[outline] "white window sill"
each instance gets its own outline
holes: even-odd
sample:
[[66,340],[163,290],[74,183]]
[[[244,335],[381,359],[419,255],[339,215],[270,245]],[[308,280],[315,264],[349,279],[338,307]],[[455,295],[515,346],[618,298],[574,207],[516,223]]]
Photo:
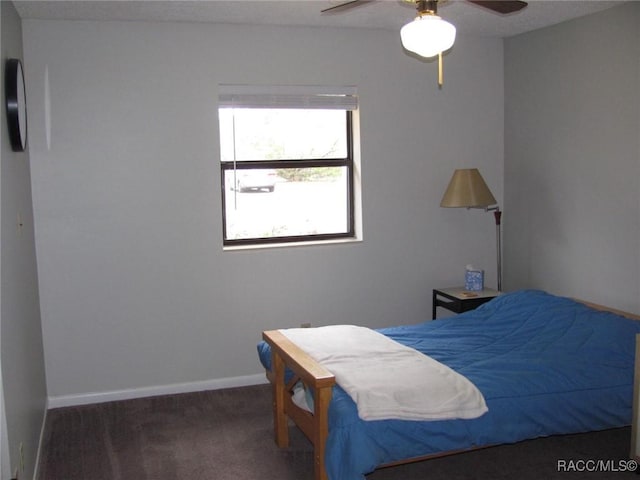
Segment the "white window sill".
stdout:
[[362,238],[341,238],[341,239],[294,242],[290,242],[266,244],[240,245],[234,246],[224,246],[222,251],[241,251],[263,249],[284,248],[288,248],[312,246],[341,245],[358,243],[362,242]]

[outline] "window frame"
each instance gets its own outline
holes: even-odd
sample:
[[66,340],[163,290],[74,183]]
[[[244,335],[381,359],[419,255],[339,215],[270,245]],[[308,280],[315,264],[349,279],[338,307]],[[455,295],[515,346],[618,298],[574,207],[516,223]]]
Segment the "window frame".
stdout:
[[[238,160],[220,161],[220,184],[222,200],[222,221],[223,247],[242,246],[253,246],[280,244],[294,244],[312,242],[319,242],[344,239],[356,239],[355,202],[355,195],[354,150],[353,111],[345,108],[346,120],[346,150],[347,156],[343,158],[331,158],[271,160]],[[293,168],[311,168],[315,167],[347,167],[347,206],[347,232],[301,235],[244,238],[240,239],[227,239],[227,217],[226,213],[227,201],[227,192],[225,178],[225,172],[231,170],[251,170]]]

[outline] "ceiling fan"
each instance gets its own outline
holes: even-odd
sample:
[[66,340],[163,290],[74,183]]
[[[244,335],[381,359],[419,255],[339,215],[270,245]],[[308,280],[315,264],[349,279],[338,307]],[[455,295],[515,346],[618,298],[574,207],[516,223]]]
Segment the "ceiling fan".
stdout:
[[[401,38],[404,48],[423,57],[429,58],[438,55],[439,59],[439,72],[438,83],[442,87],[442,53],[452,47],[455,40],[456,30],[454,26],[437,15],[438,2],[444,4],[447,0],[403,0],[416,5],[417,15],[414,20],[405,25],[401,30]],[[516,12],[526,7],[528,2],[518,0],[465,0],[471,3],[504,15]],[[372,0],[352,0],[324,9],[320,13],[334,13],[366,4]]]
[[[469,2],[494,11],[501,14],[507,14],[516,12],[527,6],[527,2],[518,0],[465,0]],[[362,5],[373,0],[350,0],[327,8],[322,10],[322,13],[341,10]],[[419,3],[419,0],[403,0],[408,3]],[[449,0],[440,0],[440,3],[445,3]],[[428,3],[438,3],[437,1],[435,2],[425,2]]]

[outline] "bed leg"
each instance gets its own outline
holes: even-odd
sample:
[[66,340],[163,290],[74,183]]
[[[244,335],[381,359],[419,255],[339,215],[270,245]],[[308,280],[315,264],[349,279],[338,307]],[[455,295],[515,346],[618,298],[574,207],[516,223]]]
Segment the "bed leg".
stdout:
[[329,480],[325,468],[325,446],[328,435],[328,411],[332,393],[332,387],[323,387],[315,390],[314,395],[314,437],[313,441],[314,447],[314,471],[315,473],[314,480]]
[[284,407],[285,403],[284,397],[286,392],[284,376],[285,372],[285,365],[283,359],[276,353],[272,351],[272,363],[274,375],[273,390],[273,412],[275,439],[277,445],[282,448],[287,447],[289,443],[287,420]]

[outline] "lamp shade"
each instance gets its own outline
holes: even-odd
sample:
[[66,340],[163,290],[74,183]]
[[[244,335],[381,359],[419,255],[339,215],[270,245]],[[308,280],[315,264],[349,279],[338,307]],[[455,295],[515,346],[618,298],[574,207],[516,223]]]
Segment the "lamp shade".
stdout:
[[413,21],[403,26],[400,33],[402,43],[404,48],[423,57],[431,57],[451,48],[454,43],[456,34],[456,28],[450,23],[442,19],[436,15],[418,15]]
[[462,207],[471,208],[484,208],[497,203],[494,197],[485,182],[478,169],[475,168],[471,169],[457,169],[454,173],[440,203],[440,207],[447,207],[458,208]]

